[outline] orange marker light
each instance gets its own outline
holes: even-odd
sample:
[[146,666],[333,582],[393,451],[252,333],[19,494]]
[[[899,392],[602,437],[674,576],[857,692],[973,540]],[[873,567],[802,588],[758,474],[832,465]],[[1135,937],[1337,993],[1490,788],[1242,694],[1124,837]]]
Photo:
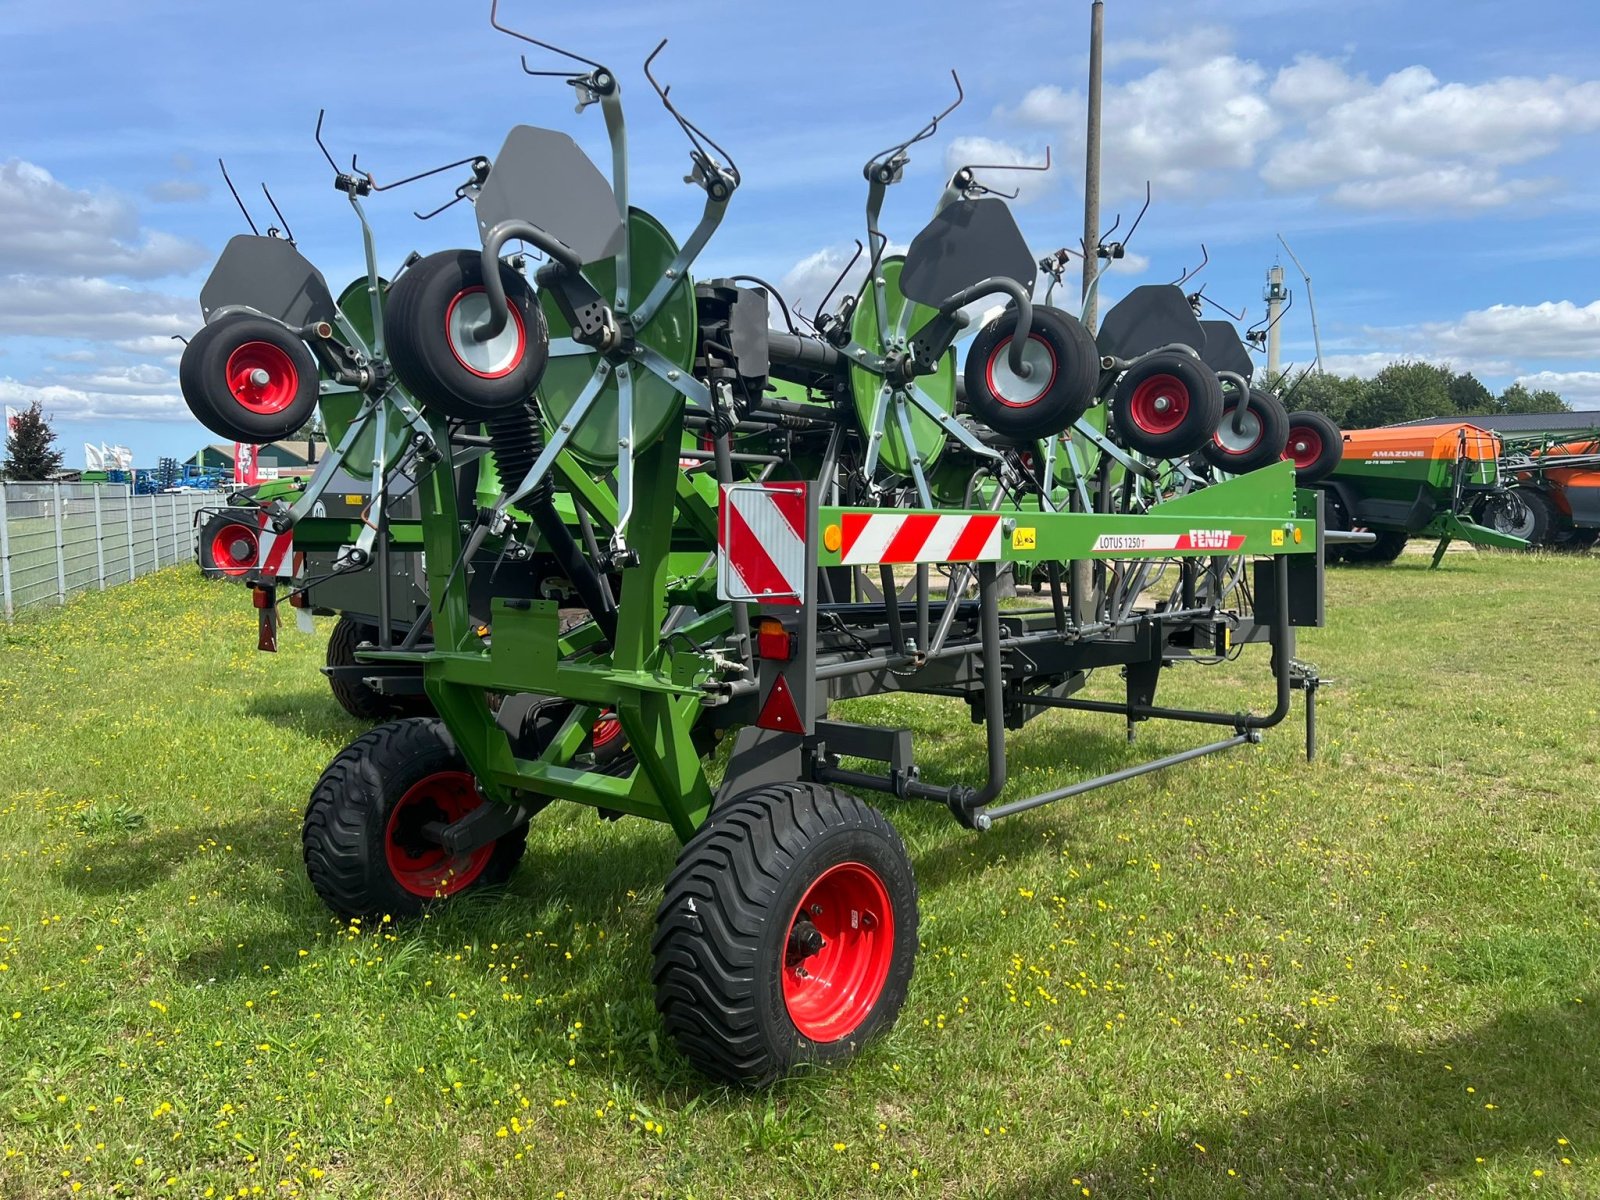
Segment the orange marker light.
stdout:
[[830,552],[838,552],[842,543],[842,532],[839,524],[830,524],[824,529],[823,538],[824,547]]

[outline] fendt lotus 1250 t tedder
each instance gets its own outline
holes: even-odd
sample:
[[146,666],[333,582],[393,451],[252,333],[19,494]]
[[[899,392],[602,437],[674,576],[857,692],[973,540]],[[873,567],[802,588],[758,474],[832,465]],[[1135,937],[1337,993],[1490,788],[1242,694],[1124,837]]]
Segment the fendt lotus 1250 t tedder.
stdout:
[[[436,715],[375,727],[337,755],[311,793],[302,836],[310,883],[336,913],[404,915],[507,877],[523,852],[527,821],[556,800],[666,823],[683,843],[658,911],[653,984],[665,1027],[690,1061],[717,1079],[765,1083],[804,1063],[843,1059],[897,1018],[912,975],[919,919],[913,866],[890,821],[860,793],[937,803],[974,831],[1052,801],[1261,739],[1305,689],[1309,750],[1317,674],[1295,658],[1295,629],[1323,621],[1319,493],[1298,487],[1287,413],[1235,372],[1227,389],[1207,362],[1208,337],[1179,288],[1139,288],[1109,312],[1097,341],[1075,315],[1032,298],[1039,269],[1005,202],[959,169],[904,255],[891,255],[879,215],[911,156],[955,106],[866,163],[866,279],[806,328],[759,279],[690,277],[741,186],[732,158],[681,113],[646,61],[645,75],[690,142],[690,183],[704,193],[703,216],[684,242],[631,201],[621,81],[615,72],[512,31],[491,11],[494,26],[574,65],[554,72],[601,112],[612,150],[609,179],[563,131],[518,124],[495,156],[462,161],[476,244],[408,259],[386,280],[364,222],[368,278],[341,303],[288,239],[244,235],[231,241],[201,295],[205,323],[183,355],[183,391],[197,415],[220,434],[264,441],[300,426],[323,394],[349,397],[325,470],[361,468],[367,499],[357,515],[316,515],[325,480],[262,513],[251,591],[269,637],[280,598],[303,604],[302,555],[331,555],[330,572],[389,574],[392,555],[422,554],[428,602],[408,623],[384,613],[361,662],[418,670]],[[1217,731],[1183,752],[1032,796],[1007,794],[1007,733],[1054,709],[1193,725]],[[987,740],[982,779],[924,778],[909,730],[835,720],[832,701],[895,691],[963,703]],[[1156,700],[1163,667],[1228,661],[1250,643],[1271,649],[1266,713],[1174,709]],[[1042,579],[1047,601],[1002,608],[997,575],[1005,563]],[[383,187],[353,167],[333,173],[354,211]],[[1091,672],[1116,668],[1126,681],[1123,699],[1079,696]],[[716,783],[707,760],[724,738],[733,743]]]

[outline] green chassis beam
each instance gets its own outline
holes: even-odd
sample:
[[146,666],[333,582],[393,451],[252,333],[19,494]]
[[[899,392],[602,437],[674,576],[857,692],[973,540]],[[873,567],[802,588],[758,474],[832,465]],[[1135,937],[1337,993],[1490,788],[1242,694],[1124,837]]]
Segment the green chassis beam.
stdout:
[[[1142,514],[1059,513],[1002,511],[1002,561],[1067,561],[1072,559],[1208,556],[1221,554],[1268,555],[1316,552],[1316,522],[1300,514],[1292,466],[1287,461],[1167,501]],[[845,514],[909,516],[917,514],[942,516],[993,515],[989,510],[896,510],[825,507],[818,514],[823,529],[840,522]],[[825,567],[841,565],[841,554],[819,546],[818,563]]]

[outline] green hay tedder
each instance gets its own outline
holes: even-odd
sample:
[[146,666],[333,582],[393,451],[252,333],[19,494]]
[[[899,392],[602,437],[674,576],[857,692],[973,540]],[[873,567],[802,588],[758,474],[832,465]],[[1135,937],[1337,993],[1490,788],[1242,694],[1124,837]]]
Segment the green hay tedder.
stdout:
[[[522,853],[527,822],[556,800],[668,824],[684,845],[659,907],[653,980],[664,1025],[687,1058],[716,1079],[765,1083],[804,1063],[843,1059],[896,1019],[911,979],[919,919],[913,866],[890,821],[859,794],[936,803],[974,831],[1043,804],[1260,739],[1304,688],[1310,750],[1317,675],[1295,659],[1295,628],[1323,621],[1320,495],[1307,487],[1328,456],[1292,461],[1294,420],[1236,370],[1211,366],[1228,337],[1203,330],[1179,287],[1140,288],[1110,311],[1097,338],[1074,315],[1032,297],[1039,268],[1005,202],[966,168],[956,172],[904,255],[890,255],[878,215],[917,143],[933,136],[951,109],[866,163],[866,278],[807,327],[759,280],[692,278],[694,263],[737,200],[740,172],[644,70],[690,142],[690,182],[705,194],[701,220],[684,241],[630,202],[622,85],[615,72],[513,32],[493,13],[494,26],[572,64],[556,73],[602,115],[613,153],[608,177],[562,131],[517,125],[497,155],[459,162],[478,240],[469,248],[412,257],[385,279],[363,216],[369,275],[339,300],[287,238],[244,235],[229,244],[201,296],[206,322],[183,355],[183,390],[197,416],[220,434],[261,442],[299,427],[321,401],[333,446],[323,472],[294,500],[262,508],[251,590],[270,644],[280,599],[299,607],[327,574],[391,576],[395,556],[421,555],[426,604],[399,614],[379,586],[376,637],[354,651],[380,688],[386,671],[414,674],[437,715],[379,725],[337,755],[313,790],[304,823],[305,864],[316,892],[340,915],[406,914],[507,878]],[[1007,734],[1053,708],[1143,720],[1175,720],[1215,731],[1184,752],[1029,797],[1007,793]],[[987,731],[981,783],[925,779],[909,731],[833,719],[833,701],[900,691],[949,698]],[[1163,667],[1227,661],[1250,643],[1270,648],[1265,713],[1180,710],[1157,703]],[[365,480],[360,509],[337,516],[322,502],[338,469]],[[357,214],[382,185],[334,165],[335,183]],[[1115,669],[1126,681],[1121,700],[1079,696],[1091,671]],[[1033,607],[1001,603],[1006,565],[1042,590]],[[1108,264],[1120,246],[1088,248]]]

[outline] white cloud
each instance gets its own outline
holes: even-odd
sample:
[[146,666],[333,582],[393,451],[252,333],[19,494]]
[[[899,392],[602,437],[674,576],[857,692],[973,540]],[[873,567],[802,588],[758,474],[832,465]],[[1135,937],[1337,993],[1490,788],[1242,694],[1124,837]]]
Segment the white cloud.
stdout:
[[[855,253],[854,244],[825,247],[804,258],[788,271],[779,282],[779,289],[791,305],[803,308],[808,316],[815,317],[821,302]],[[830,311],[836,311],[842,297],[858,292],[865,278],[869,257],[863,252],[834,291],[828,306]],[[883,252],[885,256],[905,253],[906,246],[892,243]]]
[[1556,392],[1572,407],[1581,409],[1587,407],[1600,407],[1600,371],[1556,372],[1550,370],[1517,376],[1516,382],[1532,391],[1549,390]]
[[0,402],[21,409],[37,400],[51,419],[72,421],[118,419],[136,419],[160,421],[193,421],[192,416],[177,389],[140,394],[101,392],[55,384],[28,384],[9,378],[0,378]]
[[1503,176],[1503,168],[1529,163],[1555,152],[1566,137],[1600,129],[1600,82],[1508,77],[1473,85],[1442,81],[1424,66],[1410,66],[1374,84],[1324,59],[1304,57],[1279,71],[1269,93],[1273,100],[1299,112],[1306,123],[1275,147],[1261,172],[1272,187],[1289,192],[1330,188],[1333,202],[1360,208],[1490,208],[1525,198],[1546,185]]
[[1369,379],[1375,377],[1381,370],[1397,360],[1397,355],[1392,352],[1378,352],[1335,354],[1325,355],[1322,360],[1322,369],[1328,373]]
[[15,274],[0,281],[0,334],[98,342],[155,338],[164,343],[172,334],[190,335],[201,324],[195,302],[140,289],[124,287],[99,278],[51,278]]
[[194,241],[141,227],[137,211],[126,199],[112,193],[72,189],[54,178],[46,169],[18,158],[0,164],[0,274],[42,274],[152,278],[188,272],[203,263],[207,251]]
[[1477,357],[1487,355],[1525,359],[1574,358],[1600,358],[1600,300],[1583,306],[1564,300],[1530,306],[1498,305],[1468,313],[1454,322],[1425,324],[1420,328],[1423,339],[1443,353]]

